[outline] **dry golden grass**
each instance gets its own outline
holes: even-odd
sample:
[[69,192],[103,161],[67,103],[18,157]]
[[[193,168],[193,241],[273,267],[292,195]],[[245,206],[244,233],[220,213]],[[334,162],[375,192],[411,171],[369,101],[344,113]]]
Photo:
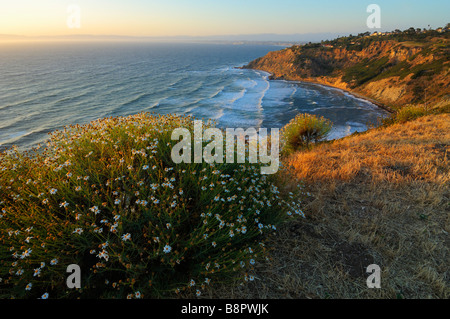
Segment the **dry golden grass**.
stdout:
[[[227,286],[213,297],[227,298],[450,298],[449,250],[450,213],[450,178],[448,156],[450,145],[450,114],[443,114],[421,118],[408,123],[370,131],[318,146],[314,150],[296,153],[286,162],[292,166],[284,176],[292,187],[302,179],[312,196],[304,203],[307,219],[288,223],[282,226],[268,245],[273,248],[271,260],[260,265],[255,281],[247,286],[231,288]],[[368,289],[366,267],[374,262],[382,268],[381,289]]]

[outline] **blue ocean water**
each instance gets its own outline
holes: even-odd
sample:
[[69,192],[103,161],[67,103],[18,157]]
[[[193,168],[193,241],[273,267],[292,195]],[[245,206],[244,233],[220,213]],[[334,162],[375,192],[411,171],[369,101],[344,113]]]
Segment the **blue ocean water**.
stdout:
[[0,150],[15,145],[27,149],[48,139],[48,133],[71,124],[84,124],[102,117],[129,115],[146,111],[164,114],[170,113],[192,115],[200,119],[215,119],[219,127],[251,127],[280,128],[290,121],[296,114],[306,112],[321,115],[333,121],[335,126],[329,138],[336,138],[367,129],[367,123],[373,123],[386,112],[368,102],[354,97],[342,91],[312,84],[277,81],[270,81],[266,72],[236,68],[271,51],[282,49],[277,46],[262,45],[138,43],[122,42],[98,43],[29,43],[0,45]]

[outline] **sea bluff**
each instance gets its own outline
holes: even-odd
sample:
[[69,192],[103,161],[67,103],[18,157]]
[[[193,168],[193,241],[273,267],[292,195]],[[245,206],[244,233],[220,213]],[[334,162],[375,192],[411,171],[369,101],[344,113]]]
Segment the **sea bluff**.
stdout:
[[448,34],[438,37],[425,38],[415,42],[409,41],[402,41],[398,38],[382,39],[378,37],[350,37],[337,39],[331,42],[294,46],[278,51],[271,52],[266,55],[251,62],[242,68],[263,70],[271,74],[270,78],[314,83],[333,87],[344,90],[358,97],[363,98],[391,112],[406,105],[425,105],[430,108],[437,107],[444,107],[450,103],[450,91],[448,83],[449,69],[449,42]]

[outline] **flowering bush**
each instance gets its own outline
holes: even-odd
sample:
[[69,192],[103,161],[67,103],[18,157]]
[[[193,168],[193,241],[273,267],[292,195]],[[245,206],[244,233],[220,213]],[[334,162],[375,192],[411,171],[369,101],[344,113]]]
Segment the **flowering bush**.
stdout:
[[[288,202],[282,199],[270,176],[262,175],[257,164],[174,164],[171,158],[171,148],[177,141],[171,141],[171,132],[178,127],[192,128],[192,118],[167,115],[138,114],[134,116],[102,119],[83,126],[71,126],[53,134],[46,148],[23,154],[16,150],[2,153],[0,159],[0,298],[162,298],[187,289],[199,295],[212,283],[240,277],[244,282],[254,279],[252,271],[256,262],[263,257],[266,249],[262,240],[265,233],[274,231],[284,216],[303,215],[292,195]],[[81,267],[81,289],[69,289],[66,284],[67,268],[71,263]]]
[[315,143],[321,141],[328,135],[332,128],[332,122],[322,117],[317,117],[317,116],[305,113],[306,114],[299,114],[284,127],[281,132],[282,142],[281,140],[282,148],[281,150],[283,155],[288,155],[302,148],[308,148],[311,143]]

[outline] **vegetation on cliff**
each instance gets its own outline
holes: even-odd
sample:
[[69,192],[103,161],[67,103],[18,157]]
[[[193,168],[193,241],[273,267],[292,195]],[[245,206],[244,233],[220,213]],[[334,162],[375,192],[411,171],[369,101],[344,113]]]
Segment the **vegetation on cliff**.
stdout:
[[431,108],[447,108],[450,103],[449,69],[450,63],[450,32],[439,32],[435,30],[416,30],[412,28],[402,32],[398,30],[390,33],[380,35],[360,34],[356,36],[350,36],[320,43],[311,43],[304,45],[297,45],[275,52],[271,52],[265,56],[249,63],[246,68],[260,69],[272,73],[273,78],[282,78],[288,80],[296,80],[319,83],[333,86],[353,92],[375,100],[393,109],[397,109],[409,104],[422,105]]

